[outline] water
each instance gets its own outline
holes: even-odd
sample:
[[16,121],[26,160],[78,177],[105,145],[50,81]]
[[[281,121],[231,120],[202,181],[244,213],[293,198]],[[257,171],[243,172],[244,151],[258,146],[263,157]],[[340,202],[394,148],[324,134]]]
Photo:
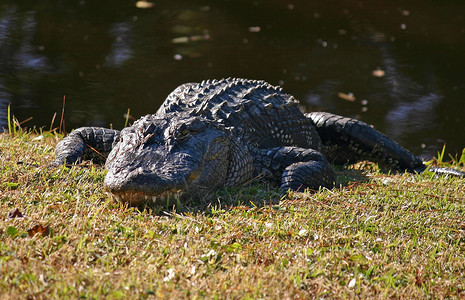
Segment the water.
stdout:
[[[58,126],[64,96],[66,130],[87,125],[123,128],[127,109],[134,118],[156,111],[170,91],[182,83],[232,76],[261,79],[280,86],[300,100],[307,110],[322,110],[357,118],[373,125],[419,155],[428,157],[435,154],[446,142],[449,153],[459,153],[465,146],[465,59],[465,3],[461,1],[353,1],[270,1],[180,1],[154,1],[154,8],[144,9],[137,8],[134,1],[118,0],[82,1],[3,1],[0,5],[0,127],[5,127],[7,106],[10,102],[13,114],[21,121],[32,118],[22,126],[49,128]],[[51,123],[56,112],[55,123]]]

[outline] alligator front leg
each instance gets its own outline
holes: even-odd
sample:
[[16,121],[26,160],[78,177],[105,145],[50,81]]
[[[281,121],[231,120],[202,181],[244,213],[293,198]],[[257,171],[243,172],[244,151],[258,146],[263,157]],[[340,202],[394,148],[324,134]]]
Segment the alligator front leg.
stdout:
[[369,160],[377,163],[384,167],[400,171],[421,172],[426,168],[422,161],[412,153],[391,139],[365,123],[355,119],[348,118],[325,112],[313,112],[305,115],[312,120],[325,147],[326,152],[325,154],[329,161],[336,164],[354,163],[363,160]]
[[56,149],[56,157],[52,164],[54,166],[65,164],[71,164],[85,160],[93,159],[97,162],[104,162],[115,143],[119,140],[120,132],[121,131],[98,127],[82,127],[75,130],[57,144]]
[[257,171],[269,179],[279,182],[280,180],[281,188],[285,191],[290,190],[303,192],[306,189],[317,190],[321,187],[331,188],[335,186],[336,176],[331,166],[325,157],[319,152],[315,150],[295,147],[278,147],[269,149],[261,149],[255,162]]

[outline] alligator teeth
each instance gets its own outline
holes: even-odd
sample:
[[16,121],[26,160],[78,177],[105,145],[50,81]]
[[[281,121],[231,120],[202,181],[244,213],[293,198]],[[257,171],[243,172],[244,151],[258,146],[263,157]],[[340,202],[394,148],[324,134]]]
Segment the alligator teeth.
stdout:
[[133,193],[129,192],[117,194],[110,194],[111,198],[115,200],[122,203],[128,203],[131,205],[137,205],[151,202],[157,205],[167,205],[174,200],[176,203],[181,196],[183,190],[168,190],[170,191],[165,191],[156,195],[152,195],[139,192]]

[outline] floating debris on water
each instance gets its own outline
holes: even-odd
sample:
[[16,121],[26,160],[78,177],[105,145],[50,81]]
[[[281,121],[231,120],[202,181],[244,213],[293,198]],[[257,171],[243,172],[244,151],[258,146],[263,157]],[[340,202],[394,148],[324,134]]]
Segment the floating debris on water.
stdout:
[[203,34],[205,35],[200,35],[184,36],[178,37],[171,40],[173,44],[183,44],[191,42],[205,41],[210,39],[210,36],[207,34]]
[[154,3],[143,0],[139,1],[136,2],[136,7],[138,8],[145,9],[154,7]]
[[345,93],[339,92],[338,95],[338,97],[344,100],[353,102],[356,99],[354,95],[352,94],[354,93]]
[[261,27],[259,26],[252,26],[248,28],[249,32],[251,32],[256,33],[261,31]]
[[377,69],[372,71],[372,75],[375,77],[384,77],[385,75],[385,71],[380,69]]

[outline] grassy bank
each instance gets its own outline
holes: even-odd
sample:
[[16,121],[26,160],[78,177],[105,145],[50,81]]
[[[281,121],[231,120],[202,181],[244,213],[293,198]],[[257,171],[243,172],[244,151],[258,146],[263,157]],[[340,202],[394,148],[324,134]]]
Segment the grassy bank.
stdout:
[[284,197],[272,190],[256,185],[217,193],[218,201],[197,211],[195,206],[183,208],[184,213],[170,212],[160,215],[121,206],[110,199],[101,188],[105,172],[100,166],[48,169],[47,164],[52,161],[56,139],[52,134],[45,138],[19,132],[14,137],[6,134],[0,135],[0,273],[0,294],[3,298],[109,298],[251,298],[368,297],[425,298],[465,297],[465,179],[435,177],[428,175],[386,175],[373,172],[339,171],[339,179],[345,187],[308,194],[290,194]]

